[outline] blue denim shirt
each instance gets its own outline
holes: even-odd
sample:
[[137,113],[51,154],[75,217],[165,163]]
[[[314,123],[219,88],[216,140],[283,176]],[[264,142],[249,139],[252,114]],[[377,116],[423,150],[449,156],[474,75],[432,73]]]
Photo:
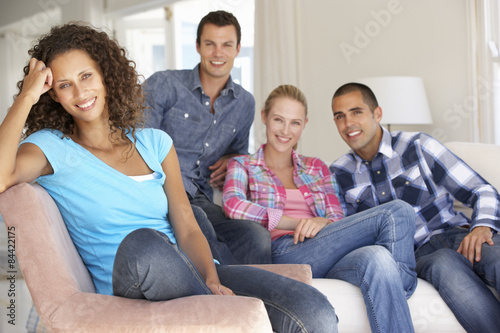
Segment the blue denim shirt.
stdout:
[[210,97],[203,92],[199,76],[199,64],[192,70],[169,70],[158,72],[149,77],[143,85],[148,105],[152,108],[150,117],[147,122],[147,126],[164,130],[171,136],[179,159],[184,186],[187,193],[193,197],[199,189],[212,201],[213,191],[208,181],[211,172],[208,168],[226,154],[248,154],[249,133],[255,114],[255,102],[253,96],[230,78],[213,105],[215,113],[211,114]]

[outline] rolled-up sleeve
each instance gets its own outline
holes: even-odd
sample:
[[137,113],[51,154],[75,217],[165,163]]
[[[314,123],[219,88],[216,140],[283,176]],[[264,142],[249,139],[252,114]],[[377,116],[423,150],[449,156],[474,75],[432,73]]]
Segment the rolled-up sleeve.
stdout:
[[226,178],[223,191],[223,208],[226,216],[233,219],[250,220],[257,222],[268,228],[269,230],[274,229],[279,222],[284,212],[279,209],[269,208],[255,203],[249,200],[247,196],[249,185],[249,180],[248,171],[244,164],[241,163],[241,157],[237,159],[234,158],[229,161],[228,165]]
[[332,221],[337,221],[345,217],[339,198],[338,187],[335,176],[331,173],[325,164],[322,169],[323,179],[322,188],[325,194],[326,201],[325,206],[326,213],[325,211],[326,218]]

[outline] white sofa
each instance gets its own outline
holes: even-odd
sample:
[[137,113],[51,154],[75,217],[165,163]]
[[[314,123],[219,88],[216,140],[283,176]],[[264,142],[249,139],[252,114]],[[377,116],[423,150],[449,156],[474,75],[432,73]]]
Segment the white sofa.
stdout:
[[[465,332],[452,313],[432,285],[419,278],[417,290],[408,301],[416,332]],[[313,279],[312,284],[327,296],[334,307],[339,319],[339,332],[370,332],[369,324],[363,299],[359,288],[343,281],[323,279]],[[496,168],[500,163],[500,146],[485,144],[458,142],[450,142],[445,145],[498,189],[500,189],[500,174]],[[470,214],[470,210],[457,203],[456,208]],[[497,293],[492,291],[500,299]]]
[[[327,279],[313,279],[312,285],[326,295],[334,307],[339,320],[339,332],[346,333],[346,332],[359,333],[370,332],[370,328],[363,298],[359,288],[344,281]],[[432,285],[421,279],[419,279],[417,288],[414,294],[408,301],[414,326],[416,332],[465,332],[452,313]]]
[[[324,279],[313,279],[312,285],[325,294],[333,305],[339,318],[339,331],[343,333],[352,332],[362,333],[370,331],[365,305],[359,288],[340,280]],[[408,301],[416,332],[465,332],[447,306],[440,297],[436,290],[426,281],[419,279],[417,288],[414,294]],[[450,143],[446,145],[483,176],[487,180],[500,189],[500,176],[493,167],[500,163],[500,146],[465,143]],[[184,327],[187,331],[208,331],[201,328],[196,329]],[[39,325],[38,329],[43,329],[43,325]],[[182,331],[183,327],[176,327]],[[216,200],[220,200],[220,194]],[[497,297],[497,293],[493,291]]]
[[[339,332],[346,333],[361,333],[370,331],[365,305],[359,288],[341,280],[321,279],[313,279],[312,285],[325,294],[333,305],[339,318]],[[419,278],[417,290],[408,301],[416,332],[465,332],[448,307],[431,284]],[[500,146],[476,143],[450,142],[445,145],[498,189],[500,189],[500,174],[495,167],[500,164]],[[457,203],[455,208],[465,212],[470,215],[470,210]],[[497,297],[498,299],[498,294],[492,290]],[[220,196],[215,200],[221,200]]]

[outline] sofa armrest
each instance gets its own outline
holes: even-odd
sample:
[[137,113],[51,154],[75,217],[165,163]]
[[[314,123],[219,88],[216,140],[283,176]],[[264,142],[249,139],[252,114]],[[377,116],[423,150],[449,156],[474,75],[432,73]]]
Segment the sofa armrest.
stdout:
[[137,300],[120,297],[88,293],[77,293],[53,314],[47,326],[51,332],[173,332],[259,332],[273,332],[263,302],[255,298],[236,296],[219,296],[211,295],[186,297],[168,301],[154,302],[143,300]]

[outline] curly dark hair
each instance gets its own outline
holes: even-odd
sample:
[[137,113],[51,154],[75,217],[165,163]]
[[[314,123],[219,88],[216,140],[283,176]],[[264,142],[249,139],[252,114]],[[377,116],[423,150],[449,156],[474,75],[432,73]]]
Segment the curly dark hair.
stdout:
[[[109,123],[112,137],[121,128],[121,138],[126,141],[126,135],[131,132],[135,139],[135,130],[144,126],[146,105],[136,69],[135,62],[127,58],[125,49],[119,46],[116,40],[108,36],[108,34],[84,23],[69,23],[53,27],[49,33],[41,37],[37,42],[28,52],[30,56],[44,62],[48,66],[59,55],[75,49],[84,51],[96,62],[101,73],[106,91],[106,103],[109,110]],[[46,128],[59,130],[66,136],[74,133],[75,125],[72,116],[46,92],[32,108],[25,124],[25,137],[34,132]],[[23,79],[17,83],[20,92],[14,97],[19,96],[23,86]],[[29,64],[23,68],[25,76],[29,73]]]

